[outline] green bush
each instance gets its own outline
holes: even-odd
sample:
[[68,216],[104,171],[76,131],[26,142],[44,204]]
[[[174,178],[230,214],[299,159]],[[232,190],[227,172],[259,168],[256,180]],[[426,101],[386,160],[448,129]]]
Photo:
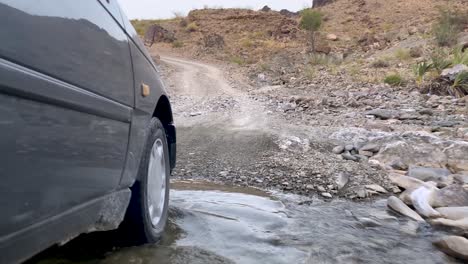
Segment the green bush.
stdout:
[[417,79],[416,79],[418,84],[422,83],[426,74],[428,72],[433,68],[433,65],[424,61],[424,62],[417,63],[413,69],[414,73],[415,74]]
[[437,41],[438,45],[443,46],[451,46],[456,43],[457,38],[457,34],[462,31],[464,27],[468,24],[468,15],[462,12],[457,12],[445,10],[441,10],[440,15],[436,22],[433,26],[433,32]]
[[431,59],[432,68],[435,69],[438,74],[439,74],[445,69],[451,66],[452,65],[452,61],[449,59],[449,55],[444,51],[442,49],[438,49],[432,54]]
[[452,95],[460,98],[465,96],[468,95],[468,72],[464,71],[464,72],[459,73],[456,77],[452,86],[450,87],[449,92]]
[[315,66],[319,65],[323,66],[332,65],[338,65],[342,63],[342,59],[321,53],[314,53],[310,56],[309,60],[309,64]]
[[231,58],[231,62],[237,64],[241,66],[245,64],[246,63],[244,59],[240,57],[236,56],[235,56]]
[[387,76],[386,76],[384,80],[384,83],[388,84],[392,86],[400,86],[404,84],[404,81],[402,77],[398,74],[392,74]]
[[187,33],[188,32],[193,32],[198,31],[199,28],[198,25],[194,22],[190,23],[186,26]]
[[182,48],[184,46],[183,42],[177,40],[173,42],[172,45],[173,48]]
[[400,60],[407,60],[411,59],[411,55],[409,50],[407,49],[400,48],[395,51],[395,57]]
[[309,35],[312,48],[313,52],[315,49],[315,34],[320,28],[322,24],[323,16],[319,11],[310,9],[302,10],[301,14],[300,27],[305,30],[309,32]]
[[463,64],[468,65],[468,49],[463,50],[463,47],[459,46],[461,47],[456,47],[453,51],[453,57],[452,64],[454,65],[459,64]]

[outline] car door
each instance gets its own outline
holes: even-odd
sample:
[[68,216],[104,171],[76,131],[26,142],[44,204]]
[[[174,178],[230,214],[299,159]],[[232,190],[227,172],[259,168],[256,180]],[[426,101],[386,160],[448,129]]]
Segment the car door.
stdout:
[[134,104],[133,75],[127,36],[115,18],[104,7],[99,0],[0,0],[0,81],[0,210],[2,214],[0,221],[0,240],[34,224],[46,220],[113,191],[118,187],[126,157],[131,115]]

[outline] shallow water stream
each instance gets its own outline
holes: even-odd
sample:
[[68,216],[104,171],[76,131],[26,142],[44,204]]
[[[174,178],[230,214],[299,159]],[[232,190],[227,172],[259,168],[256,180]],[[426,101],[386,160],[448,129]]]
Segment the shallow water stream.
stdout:
[[423,263],[458,263],[453,259],[448,257],[432,246],[431,241],[444,233],[436,233],[429,227],[398,216],[387,210],[385,200],[380,200],[370,203],[358,203],[337,200],[329,202],[317,199],[308,200],[304,197],[266,193],[255,189],[241,188],[231,188],[198,182],[175,182],[171,194],[171,210],[168,229],[162,242],[158,245],[149,245],[126,247],[117,244],[109,233],[89,235],[77,239],[64,246],[51,249],[34,258],[30,263],[169,263],[243,263]]

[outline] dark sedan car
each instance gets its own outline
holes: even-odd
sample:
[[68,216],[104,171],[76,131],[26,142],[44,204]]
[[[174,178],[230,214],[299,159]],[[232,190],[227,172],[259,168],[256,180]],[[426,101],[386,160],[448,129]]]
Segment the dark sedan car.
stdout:
[[175,132],[170,104],[159,77],[157,68],[115,0],[0,0],[0,215],[0,263],[18,263],[54,244],[64,243],[82,233],[115,229],[123,222],[130,223],[132,234],[147,242],[156,242],[163,232],[167,217],[170,172],[175,164]]

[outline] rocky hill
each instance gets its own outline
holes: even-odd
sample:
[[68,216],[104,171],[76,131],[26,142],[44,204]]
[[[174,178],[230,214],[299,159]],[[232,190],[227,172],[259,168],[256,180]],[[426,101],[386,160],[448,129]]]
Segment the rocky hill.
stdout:
[[433,0],[400,0],[396,1],[374,0],[337,0],[316,9],[323,14],[323,23],[318,35],[318,42],[315,51],[311,53],[306,32],[299,27],[301,15],[287,10],[274,11],[266,7],[258,11],[243,9],[211,9],[193,10],[185,17],[156,21],[133,21],[138,30],[143,33],[154,22],[169,32],[174,39],[170,44],[166,41],[156,43],[154,48],[166,52],[174,53],[205,60],[221,60],[242,66],[253,82],[260,82],[273,85],[280,84],[295,86],[307,85],[320,80],[320,76],[329,75],[348,80],[353,83],[382,83],[388,76],[397,78],[391,85],[415,85],[416,79],[413,70],[416,64],[432,57],[436,51],[444,56],[450,54],[457,43],[453,43],[450,47],[439,47],[435,41],[434,26],[444,15],[443,11],[449,12],[451,21],[458,23],[458,30],[448,33],[461,44],[468,44],[468,6],[465,0],[439,1]]

